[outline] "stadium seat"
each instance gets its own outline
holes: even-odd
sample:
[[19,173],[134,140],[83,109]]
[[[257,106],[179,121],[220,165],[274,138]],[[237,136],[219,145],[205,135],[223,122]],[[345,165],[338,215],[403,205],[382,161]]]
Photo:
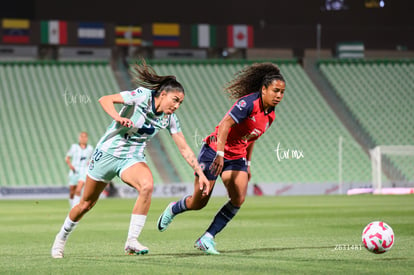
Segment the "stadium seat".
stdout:
[[[369,134],[376,145],[408,145],[413,143],[414,129],[413,125],[414,111],[414,98],[412,95],[414,84],[413,71],[414,73],[414,62],[410,61],[396,61],[392,62],[348,62],[324,63],[320,65],[320,69],[325,76],[335,89],[337,93],[363,127]],[[406,160],[402,160],[401,157],[390,156],[390,159],[407,178],[413,178],[413,165]],[[340,79],[349,79],[349,81],[337,81]]]

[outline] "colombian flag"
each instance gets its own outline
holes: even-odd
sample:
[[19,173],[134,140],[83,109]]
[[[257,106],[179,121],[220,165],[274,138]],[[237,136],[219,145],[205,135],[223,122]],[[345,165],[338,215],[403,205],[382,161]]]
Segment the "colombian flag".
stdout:
[[2,19],[2,26],[3,30],[2,41],[4,43],[27,44],[28,44],[30,39],[29,35],[30,25],[30,21],[25,19]]
[[138,46],[142,44],[142,38],[141,40],[142,31],[142,27],[138,26],[116,26],[115,30],[116,36],[115,40],[115,44],[119,46]]
[[154,23],[152,26],[153,42],[153,46],[158,47],[179,47],[180,25],[175,23]]

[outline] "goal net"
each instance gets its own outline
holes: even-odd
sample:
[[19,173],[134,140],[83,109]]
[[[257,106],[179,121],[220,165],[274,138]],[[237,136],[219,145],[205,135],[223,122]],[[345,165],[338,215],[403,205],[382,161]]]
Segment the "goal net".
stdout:
[[402,146],[378,146],[370,150],[371,161],[372,165],[372,177],[374,193],[383,193],[383,188],[407,188],[414,187],[414,146],[408,145]]

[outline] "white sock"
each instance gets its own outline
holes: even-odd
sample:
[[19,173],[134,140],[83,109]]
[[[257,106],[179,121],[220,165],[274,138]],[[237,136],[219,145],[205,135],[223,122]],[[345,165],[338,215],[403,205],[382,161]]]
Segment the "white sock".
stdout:
[[73,200],[73,204],[72,207],[77,206],[75,205],[79,204],[80,200],[80,196],[75,195]]
[[148,216],[144,215],[132,214],[131,216],[130,225],[128,233],[128,240],[131,239],[132,239],[136,240],[139,236],[145,224],[146,218]]
[[73,204],[74,199],[70,199],[69,197],[69,200],[70,208],[73,208],[74,205]]
[[205,232],[204,236],[206,236],[206,237],[214,239],[214,235],[213,237],[209,232]]
[[63,240],[67,240],[67,239],[69,235],[74,229],[78,223],[79,222],[74,222],[71,220],[70,220],[69,216],[67,216],[57,236],[59,239]]

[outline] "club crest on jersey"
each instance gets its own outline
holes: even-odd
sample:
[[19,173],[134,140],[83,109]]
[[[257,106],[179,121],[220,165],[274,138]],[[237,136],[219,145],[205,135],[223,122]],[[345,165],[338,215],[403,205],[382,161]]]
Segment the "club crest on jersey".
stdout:
[[235,105],[240,109],[238,110],[242,110],[242,108],[244,108],[247,104],[245,100],[241,100]]
[[161,120],[161,124],[162,126],[160,127],[165,128],[168,126],[169,122],[169,116],[165,115],[162,119],[158,119]]

